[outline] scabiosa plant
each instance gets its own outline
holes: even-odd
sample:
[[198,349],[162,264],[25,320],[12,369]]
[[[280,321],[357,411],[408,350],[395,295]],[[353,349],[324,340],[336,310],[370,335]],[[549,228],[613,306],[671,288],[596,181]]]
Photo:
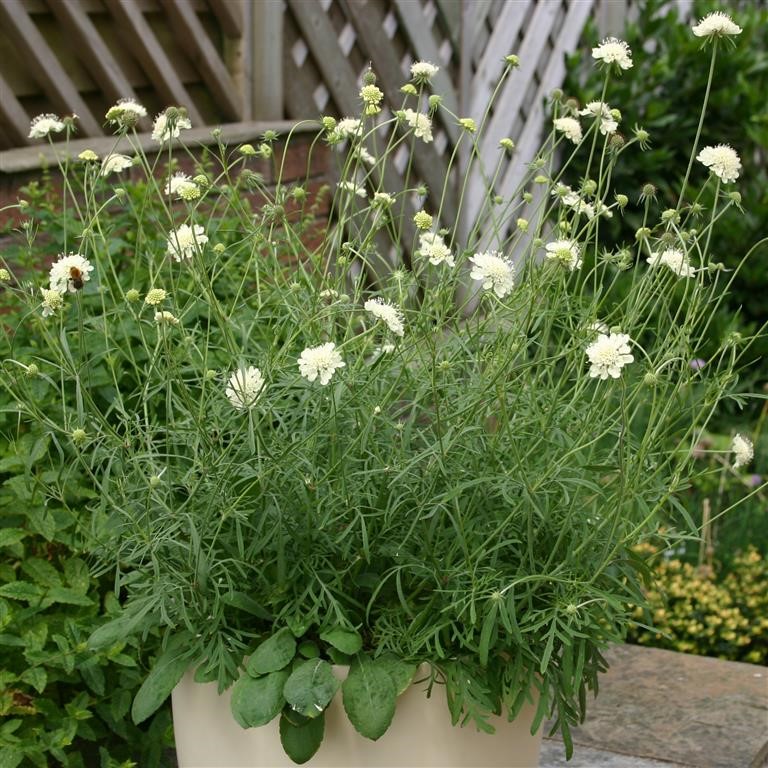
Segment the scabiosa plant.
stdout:
[[[552,714],[564,735],[583,717],[587,691],[596,687],[606,643],[622,638],[643,600],[644,565],[635,548],[666,523],[668,536],[694,533],[682,506],[696,446],[717,406],[734,392],[736,367],[753,339],[723,339],[703,368],[691,368],[731,278],[713,262],[707,243],[721,211],[736,200],[719,194],[719,182],[738,180],[722,152],[708,167],[721,173],[707,220],[678,205],[655,222],[646,214],[632,249],[606,250],[600,239],[603,220],[633,204],[610,180],[624,153],[642,150],[648,136],[619,137],[620,112],[608,106],[611,78],[630,67],[631,50],[609,39],[594,49],[606,81],[577,121],[578,106],[555,98],[547,138],[512,193],[497,184],[500,163],[515,162],[513,138],[502,138],[493,158],[480,153],[485,120],[478,114],[457,133],[463,173],[486,180],[476,220],[447,219],[449,181],[427,190],[408,161],[398,189],[390,172],[402,145],[421,152],[433,138],[432,118],[445,108],[438,96],[421,93],[433,71],[424,62],[400,91],[401,110],[368,88],[358,117],[322,118],[316,140],[333,145],[340,178],[321,234],[307,226],[308,190],[285,183],[270,141],[215,153],[216,161],[192,179],[158,172],[126,130],[143,182],[132,181],[118,194],[98,172],[84,174],[84,203],[72,207],[79,252],[53,265],[49,287],[8,284],[4,289],[27,308],[39,342],[6,362],[1,381],[23,420],[34,421],[57,442],[63,466],[37,479],[60,501],[74,472],[87,481],[92,502],[81,532],[102,572],[113,570],[124,604],[119,618],[90,639],[94,648],[152,625],[166,633],[167,647],[137,697],[131,714],[138,723],[156,708],[188,667],[202,680],[233,687],[233,717],[245,727],[280,715],[285,747],[296,758],[318,749],[327,705],[339,687],[330,664],[352,665],[342,695],[355,728],[374,739],[389,725],[400,688],[424,662],[449,694],[452,720],[492,731],[491,713],[517,715],[525,700],[536,700],[537,722]],[[184,112],[173,108],[157,118],[154,133],[169,154],[184,152]],[[562,183],[570,163],[581,154],[588,160],[577,188]],[[292,730],[311,720],[311,742],[299,756]],[[275,165],[269,186],[248,166],[256,158]],[[310,697],[309,660],[324,689],[321,701]],[[743,437],[733,448],[740,468],[754,452]],[[37,395],[47,387],[61,407],[42,410]],[[368,675],[382,683],[376,698],[360,694]],[[249,708],[253,689],[261,690],[264,718]],[[255,212],[245,203],[254,190],[262,202]],[[505,79],[520,62],[508,56]]]

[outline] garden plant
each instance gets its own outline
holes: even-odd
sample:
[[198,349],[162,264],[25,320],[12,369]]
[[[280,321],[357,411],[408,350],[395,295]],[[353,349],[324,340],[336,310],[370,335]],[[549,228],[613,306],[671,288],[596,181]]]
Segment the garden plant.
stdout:
[[[64,242],[47,275],[23,273],[8,260],[2,274],[26,330],[24,346],[9,338],[2,380],[19,433],[30,429],[51,442],[50,469],[35,476],[38,488],[66,512],[77,502],[76,528],[98,574],[113,576],[120,614],[91,634],[87,646],[96,653],[128,638],[162,632],[163,647],[132,703],[132,720],[141,724],[158,709],[187,670],[232,691],[232,716],[245,728],[279,719],[283,745],[294,761],[305,762],[321,745],[325,710],[338,691],[354,728],[372,740],[384,735],[418,665],[427,663],[429,685],[445,687],[452,721],[490,732],[489,714],[516,716],[526,701],[536,701],[535,729],[551,714],[571,753],[570,726],[582,721],[609,642],[620,640],[649,601],[642,587],[650,572],[643,542],[697,535],[697,526],[679,499],[692,477],[697,446],[720,405],[739,400],[737,372],[755,336],[711,333],[735,275],[760,245],[747,246],[733,272],[711,258],[709,245],[721,217],[738,208],[741,161],[735,148],[700,141],[717,60],[727,57],[741,30],[727,15],[715,12],[692,28],[711,65],[697,129],[688,137],[688,165],[674,201],[657,216],[646,197],[631,248],[605,249],[601,238],[606,223],[634,207],[613,176],[625,157],[646,150],[650,137],[640,126],[620,135],[621,113],[610,104],[615,81],[632,76],[632,52],[626,42],[607,38],[591,51],[603,83],[583,109],[555,94],[549,133],[518,190],[503,199],[493,189],[502,158],[515,151],[512,138],[501,140],[497,158],[479,156],[477,140],[489,118],[454,116],[473,168],[487,179],[485,206],[465,233],[441,215],[454,168],[442,189],[426,190],[406,167],[402,190],[384,185],[401,144],[414,153],[433,140],[433,116],[445,107],[429,87],[436,65],[417,61],[398,110],[386,114],[373,72],[363,78],[360,116],[318,122],[316,142],[331,144],[340,164],[329,217],[319,233],[308,186],[280,182],[282,150],[271,132],[258,147],[217,145],[203,161],[185,145],[186,113],[171,107],[155,119],[156,157],[147,156],[133,129],[146,110],[134,101],[120,101],[105,116],[131,151],[61,161],[66,190],[57,218]],[[44,114],[31,125],[34,137],[70,136],[75,121]],[[750,437],[740,433],[722,453],[741,472],[753,457]],[[47,236],[27,207],[26,247],[31,254]],[[251,166],[259,157],[275,161],[278,183],[269,188]],[[24,599],[25,571],[12,572],[9,600]],[[575,159],[586,159],[576,188],[562,183]],[[705,344],[711,351],[706,368],[689,365]],[[177,156],[196,165],[191,176],[173,166]],[[518,59],[509,55],[503,77],[514,77]],[[343,685],[331,665],[349,665]],[[384,275],[380,265],[393,256],[396,268]],[[69,491],[87,487],[84,504]]]

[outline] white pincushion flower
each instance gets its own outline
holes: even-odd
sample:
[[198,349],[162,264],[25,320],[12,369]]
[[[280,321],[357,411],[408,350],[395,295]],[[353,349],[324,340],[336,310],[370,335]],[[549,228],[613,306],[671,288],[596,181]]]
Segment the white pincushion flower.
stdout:
[[399,308],[390,303],[385,301],[380,298],[375,298],[365,302],[364,309],[371,314],[377,319],[383,321],[394,334],[402,337],[404,334],[403,315]]
[[179,319],[172,313],[168,311],[159,311],[155,313],[155,321],[158,325],[162,325],[166,324],[174,326],[178,326],[180,323]]
[[147,109],[133,99],[120,99],[117,103],[108,110],[105,116],[107,121],[121,127],[132,127],[142,118],[147,116]]
[[42,300],[42,317],[48,317],[54,314],[63,307],[64,303],[63,295],[59,291],[45,288],[41,288]]
[[579,121],[574,118],[568,117],[563,117],[554,119],[553,123],[556,130],[561,132],[576,145],[582,140],[582,129]]
[[549,242],[545,247],[546,253],[546,258],[557,262],[571,271],[574,271],[582,266],[582,261],[580,247],[578,243],[572,240],[566,239]]
[[686,253],[679,249],[675,248],[668,248],[661,252],[653,252],[647,259],[648,265],[655,266],[664,265],[679,277],[683,277],[690,278],[695,276],[696,272],[690,262]]
[[101,176],[106,176],[114,172],[120,172],[129,168],[133,165],[133,159],[125,155],[115,153],[109,155],[103,159],[101,168],[99,172]]
[[66,256],[62,255],[51,267],[49,274],[50,289],[60,293],[75,292],[83,287],[83,283],[90,280],[90,273],[95,268],[88,260],[79,254],[70,253]]
[[359,146],[355,151],[355,156],[359,158],[362,162],[370,166],[376,165],[376,158],[363,146]]
[[711,172],[725,183],[734,182],[738,178],[742,165],[739,157],[735,150],[728,145],[722,144],[714,146],[708,146],[702,149],[696,158],[700,162],[704,165],[709,168]]
[[298,360],[300,375],[312,382],[319,378],[321,385],[325,386],[329,383],[335,371],[346,366],[333,342],[329,342],[316,347],[306,348],[301,354]]
[[30,126],[30,132],[28,138],[44,138],[53,132],[58,133],[64,130],[65,126],[64,122],[55,114],[48,113],[39,115],[32,120]]
[[360,131],[361,122],[359,119],[351,118],[342,118],[336,125],[332,133],[333,136],[339,140],[344,139],[352,138],[359,135]]
[[740,434],[736,434],[732,441],[731,450],[735,455],[735,460],[732,468],[737,469],[746,465],[754,458],[754,447],[752,442],[749,438],[745,437]]
[[391,206],[395,201],[394,196],[388,193],[384,192],[375,192],[373,199],[373,204],[379,206],[383,208],[387,208]]
[[454,259],[450,249],[445,243],[443,237],[437,233],[427,232],[420,235],[420,244],[419,251],[421,255],[427,258],[431,264],[436,266],[444,263],[450,267],[455,265]]
[[435,74],[439,71],[439,67],[427,61],[419,61],[412,64],[410,68],[411,76],[416,82],[423,83],[428,83]]
[[339,188],[351,194],[357,195],[358,197],[365,198],[367,197],[367,191],[364,185],[349,181],[341,181],[337,184]]
[[167,111],[158,115],[155,119],[151,136],[153,139],[161,144],[174,138],[178,138],[182,129],[191,129],[191,123],[188,118],[177,113],[171,119]]
[[613,37],[609,37],[602,41],[599,46],[592,48],[592,57],[597,60],[609,64],[615,63],[621,70],[627,70],[633,66],[630,46],[624,41]]
[[514,266],[510,260],[502,257],[498,251],[475,253],[470,259],[473,265],[470,276],[473,280],[482,281],[482,287],[486,290],[492,289],[499,298],[506,296],[514,286]]
[[225,393],[234,408],[238,410],[246,410],[254,406],[265,386],[265,381],[259,369],[250,365],[248,368],[241,368],[234,372],[229,378]]
[[714,38],[712,37],[734,36],[741,33],[742,29],[725,13],[719,11],[710,13],[701,19],[698,23],[691,28],[695,36]]
[[630,338],[628,334],[616,333],[600,333],[597,340],[586,348],[586,353],[591,364],[589,373],[590,377],[606,380],[609,376],[613,378],[618,378],[623,367],[634,360],[629,347]]
[[164,189],[165,196],[176,196],[182,199],[196,199],[200,194],[200,190],[198,186],[187,174],[181,173],[175,173],[169,180]]
[[191,259],[194,253],[196,248],[202,248],[203,245],[208,242],[208,238],[204,233],[204,228],[200,225],[196,225],[190,226],[186,224],[182,224],[179,228],[170,232],[168,236],[167,247],[167,253],[179,262],[183,259]]
[[597,101],[592,101],[587,104],[585,108],[577,113],[582,116],[600,117],[600,123],[599,129],[602,135],[610,135],[616,132],[618,126],[618,122],[613,115],[609,105],[603,102]]
[[417,138],[421,138],[425,143],[429,143],[433,141],[432,126],[432,122],[428,115],[411,109],[407,109],[402,112],[404,118],[410,127],[414,129],[414,134]]

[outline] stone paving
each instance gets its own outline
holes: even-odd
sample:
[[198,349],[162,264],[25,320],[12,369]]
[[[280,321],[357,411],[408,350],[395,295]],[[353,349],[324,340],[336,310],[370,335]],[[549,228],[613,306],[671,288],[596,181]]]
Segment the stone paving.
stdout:
[[607,656],[612,668],[601,677],[599,697],[589,702],[587,721],[573,732],[574,758],[566,763],[562,742],[555,738],[544,740],[540,765],[545,768],[761,768],[768,765],[768,667],[732,662],[656,649],[625,645],[612,648]]

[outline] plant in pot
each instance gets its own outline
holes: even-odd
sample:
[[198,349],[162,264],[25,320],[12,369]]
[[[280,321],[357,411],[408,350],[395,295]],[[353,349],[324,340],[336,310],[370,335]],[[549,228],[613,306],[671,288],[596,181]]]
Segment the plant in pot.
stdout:
[[[187,155],[184,110],[171,108],[156,120],[154,135],[165,151],[151,161],[132,129],[143,107],[122,101],[107,114],[136,158],[114,153],[98,162],[87,152],[64,168],[76,222],[43,290],[8,278],[39,334],[37,353],[5,360],[3,381],[20,415],[49,431],[61,461],[46,481],[48,492],[64,503],[70,477],[87,477],[94,492],[86,527],[100,568],[114,568],[123,614],[90,637],[94,648],[161,626],[166,645],[132,704],[134,721],[148,717],[183,679],[186,694],[228,691],[229,708],[215,697],[214,707],[244,730],[269,723],[293,761],[341,765],[327,730],[343,708],[353,730],[382,746],[401,715],[420,732],[424,720],[400,695],[443,702],[443,721],[485,735],[517,719],[532,734],[552,715],[570,751],[569,727],[584,718],[588,690],[596,690],[606,644],[621,640],[643,595],[647,567],[636,547],[673,515],[690,535],[695,527],[677,498],[693,470],[692,452],[716,407],[734,393],[737,366],[753,340],[727,336],[704,369],[690,366],[732,278],[707,255],[708,240],[721,212],[737,205],[738,156],[732,149],[692,146],[689,173],[705,180],[699,200],[687,201],[683,182],[678,207],[658,213],[648,196],[634,251],[602,252],[600,223],[627,207],[629,190],[613,189],[612,170],[626,152],[642,151],[647,135],[619,136],[620,115],[606,105],[612,76],[631,66],[631,52],[621,41],[607,40],[592,52],[606,73],[602,95],[582,111],[555,98],[551,130],[518,191],[499,199],[492,182],[514,145],[503,138],[497,158],[480,157],[478,139],[489,118],[455,118],[473,168],[487,180],[486,204],[466,235],[443,223],[443,198],[428,198],[406,163],[402,189],[390,187],[398,151],[426,152],[440,100],[428,95],[432,64],[418,63],[399,110],[383,118],[374,75],[365,76],[360,119],[322,120],[312,147],[329,142],[341,169],[327,218],[306,185],[283,179],[285,147],[270,133],[258,147],[218,145],[206,158]],[[399,764],[448,765],[448,757],[415,754],[443,737],[412,738]],[[582,152],[591,160],[579,190],[566,189],[559,178]],[[194,167],[194,176],[173,172],[173,145]],[[42,410],[36,398],[45,387],[56,392],[59,408]],[[222,756],[234,736],[204,736]],[[251,759],[272,765],[272,751],[258,746]],[[130,167],[142,177],[129,184],[114,179]],[[744,465],[750,440],[741,436],[739,464]],[[707,33],[713,57],[722,37]],[[340,751],[359,756],[349,739]],[[518,61],[508,57],[506,78]]]

